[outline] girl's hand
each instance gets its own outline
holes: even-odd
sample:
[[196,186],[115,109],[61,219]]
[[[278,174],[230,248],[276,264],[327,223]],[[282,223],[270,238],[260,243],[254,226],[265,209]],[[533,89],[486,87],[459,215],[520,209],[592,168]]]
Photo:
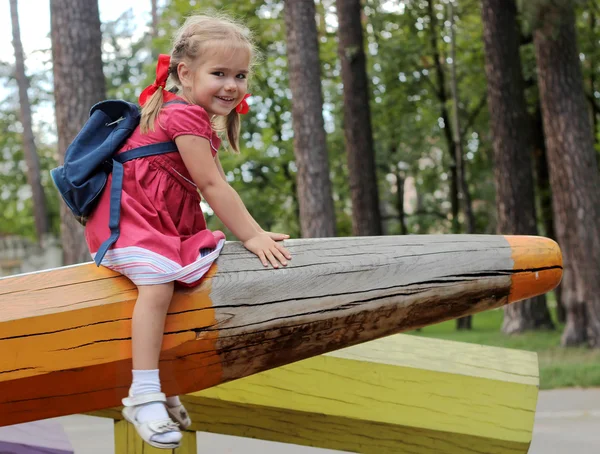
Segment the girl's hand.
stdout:
[[275,234],[268,232],[261,232],[243,243],[246,248],[257,256],[265,267],[269,265],[269,263],[275,268],[279,268],[280,264],[286,267],[287,261],[291,259],[291,255],[287,249],[273,239],[271,235],[276,235],[280,236],[283,234]]
[[290,235],[281,233],[277,233],[265,231],[264,233],[265,233],[270,236],[271,239],[275,241],[282,241],[290,238]]

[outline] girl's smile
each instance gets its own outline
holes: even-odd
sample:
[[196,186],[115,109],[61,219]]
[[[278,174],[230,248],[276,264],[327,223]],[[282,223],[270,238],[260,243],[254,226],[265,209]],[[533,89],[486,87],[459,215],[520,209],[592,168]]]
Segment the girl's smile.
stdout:
[[201,62],[193,65],[189,65],[185,63],[180,63],[180,76],[184,89],[184,97],[189,101],[204,108],[209,115],[227,116],[243,99],[247,91],[247,75],[249,71],[250,56],[247,49],[227,49],[228,53],[217,44],[212,51],[204,55]]

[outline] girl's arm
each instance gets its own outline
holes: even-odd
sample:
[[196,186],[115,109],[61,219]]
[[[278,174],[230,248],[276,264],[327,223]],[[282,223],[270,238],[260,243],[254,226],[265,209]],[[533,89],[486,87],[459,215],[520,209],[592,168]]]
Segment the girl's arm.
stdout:
[[[241,205],[241,209],[247,213],[249,220],[256,230],[260,232],[264,232],[264,231],[251,215],[246,208],[243,202],[238,193],[234,190],[235,195],[237,203]],[[229,185],[225,174],[219,159],[218,154],[214,158],[215,163],[220,174],[223,180]]]
[[208,140],[201,137],[189,135],[182,135],[175,139],[176,144],[182,158],[194,182],[215,213],[233,234],[241,241],[247,249],[256,254],[266,267],[269,262],[276,268],[281,264],[286,265],[291,256],[284,246],[274,241],[268,233],[264,232],[252,218],[234,189],[223,179],[223,175],[213,158]]
[[[287,234],[271,232],[266,232],[274,241],[282,241],[291,237]],[[220,174],[222,176],[223,180],[227,182],[227,179],[219,159],[218,153],[214,159]],[[251,221],[259,231],[263,232],[264,230],[260,226],[250,214],[248,211]],[[243,207],[247,211],[245,206],[242,200],[237,192],[234,194],[236,194],[238,201]]]

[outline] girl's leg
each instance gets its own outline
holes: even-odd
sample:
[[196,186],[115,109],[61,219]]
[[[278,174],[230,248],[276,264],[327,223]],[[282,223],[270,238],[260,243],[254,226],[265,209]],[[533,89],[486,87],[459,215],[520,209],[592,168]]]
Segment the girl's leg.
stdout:
[[174,283],[138,286],[138,297],[134,309],[132,320],[132,357],[134,370],[145,370],[158,369],[159,357],[162,344],[166,315],[173,295]]
[[[138,286],[138,298],[135,305],[132,320],[132,344],[133,380],[130,390],[130,395],[137,395],[157,392],[161,392],[158,367],[166,316],[173,294],[173,283],[166,284]],[[150,403],[142,407],[137,414],[137,419],[141,422],[170,418],[164,405],[160,403]],[[182,436],[180,432],[175,431],[152,436],[152,440],[164,443],[179,442]]]

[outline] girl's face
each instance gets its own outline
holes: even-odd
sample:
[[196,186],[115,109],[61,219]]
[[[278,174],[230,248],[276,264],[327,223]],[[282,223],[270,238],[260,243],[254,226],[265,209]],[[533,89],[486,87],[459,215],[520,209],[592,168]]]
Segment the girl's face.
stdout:
[[244,49],[233,49],[226,53],[218,48],[202,57],[191,69],[184,61],[178,65],[179,77],[183,87],[183,97],[190,102],[203,107],[209,115],[227,116],[243,99],[247,91],[247,77],[249,70],[250,56],[248,51]]

